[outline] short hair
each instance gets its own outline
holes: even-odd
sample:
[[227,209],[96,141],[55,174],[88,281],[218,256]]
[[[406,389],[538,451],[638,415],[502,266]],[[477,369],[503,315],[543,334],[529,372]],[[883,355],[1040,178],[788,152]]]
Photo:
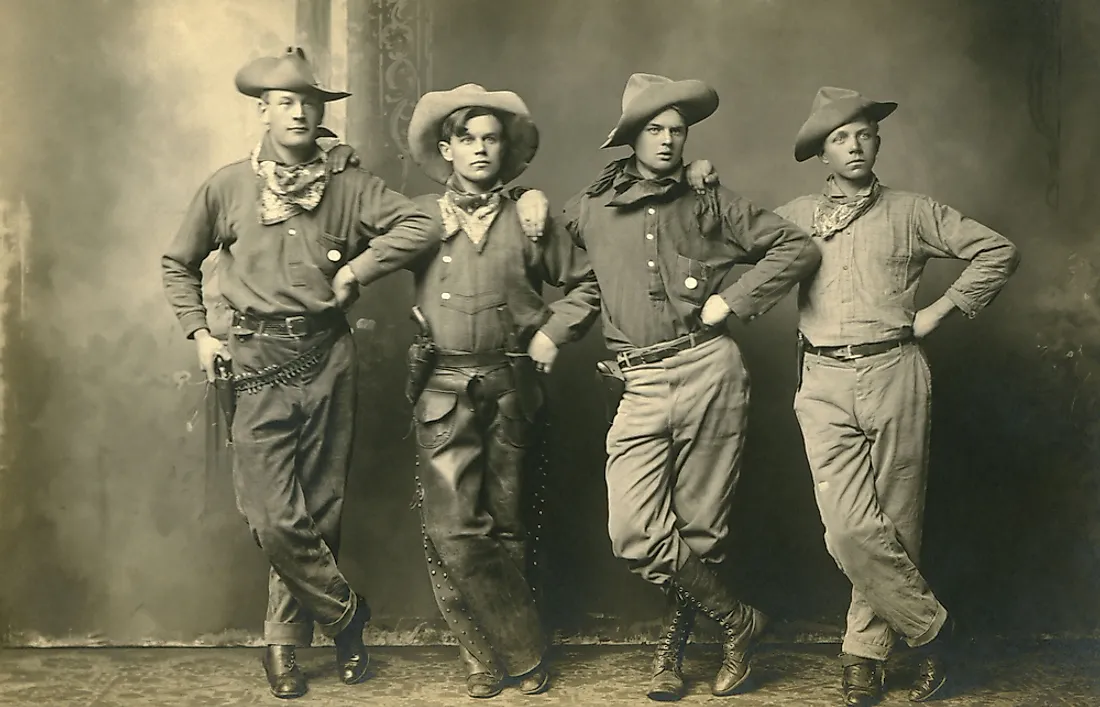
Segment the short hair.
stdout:
[[444,119],[440,127],[440,141],[449,142],[453,136],[463,137],[468,134],[466,126],[469,121],[477,117],[488,116],[496,118],[501,125],[502,137],[507,143],[507,123],[502,114],[489,108],[478,106],[471,106],[455,110]]

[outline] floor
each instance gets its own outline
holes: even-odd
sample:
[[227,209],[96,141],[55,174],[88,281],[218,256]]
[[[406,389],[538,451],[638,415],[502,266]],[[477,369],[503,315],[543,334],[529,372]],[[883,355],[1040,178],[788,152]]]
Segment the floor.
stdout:
[[[330,648],[314,648],[300,652],[300,661],[310,679],[310,692],[300,700],[283,702],[268,694],[256,648],[0,649],[0,704],[52,707],[56,705],[197,707],[205,705],[381,705],[400,707],[474,704],[463,692],[463,679],[452,647],[402,648],[373,648],[374,676],[363,684],[347,687],[337,681]],[[1043,707],[1049,705],[1100,706],[1100,644],[1089,642],[1002,643],[971,644],[957,660],[953,693],[940,704],[962,707]],[[709,695],[709,681],[717,666],[718,648],[712,645],[689,645],[685,669],[691,692],[681,703],[758,707],[774,705],[831,706],[839,705],[837,646],[768,645],[759,652],[754,668],[755,691],[734,697],[718,698]],[[554,649],[552,690],[540,696],[526,697],[511,689],[484,704],[494,707],[513,705],[654,705],[643,696],[651,648],[643,646],[570,646]],[[882,705],[909,705],[905,695],[912,668],[902,659],[888,670],[888,695]]]

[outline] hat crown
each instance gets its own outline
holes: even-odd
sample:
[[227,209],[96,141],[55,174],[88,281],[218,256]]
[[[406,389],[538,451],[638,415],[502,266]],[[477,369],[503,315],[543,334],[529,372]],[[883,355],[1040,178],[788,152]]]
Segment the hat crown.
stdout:
[[826,86],[819,89],[814,99],[811,112],[816,112],[837,101],[852,99],[865,99],[860,93],[854,90],[843,88]]
[[623,93],[622,104],[622,110],[626,111],[632,101],[650,87],[659,84],[669,84],[674,82],[669,78],[659,75],[644,73],[634,73],[629,78]]

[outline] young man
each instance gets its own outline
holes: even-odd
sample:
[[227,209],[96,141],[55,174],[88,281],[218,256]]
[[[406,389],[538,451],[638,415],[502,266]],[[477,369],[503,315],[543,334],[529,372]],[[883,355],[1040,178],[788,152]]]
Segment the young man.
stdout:
[[[829,172],[823,192],[795,199],[776,212],[811,232],[823,256],[818,274],[799,288],[799,329],[803,358],[795,407],[811,469],[828,550],[853,585],[842,656],[844,705],[871,705],[881,697],[885,662],[898,635],[921,654],[920,673],[908,696],[921,703],[938,694],[947,679],[943,654],[953,623],[918,569],[928,463],[931,381],[928,363],[919,341],[934,332],[946,317],[959,310],[971,318],[992,301],[1018,265],[1017,248],[1003,236],[928,197],[889,188],[878,181],[873,170],[881,144],[878,123],[893,112],[897,103],[872,101],[849,89],[822,87],[795,142],[795,160],[803,162],[817,155]],[[942,297],[925,309],[915,310],[915,296],[924,266],[933,257],[966,259],[970,264]]]
[[[538,132],[523,101],[516,94],[468,84],[450,90],[424,94],[415,108],[409,126],[409,152],[429,177],[447,187],[442,195],[428,195],[421,203],[443,229],[440,248],[413,263],[418,312],[423,330],[410,383],[420,461],[419,492],[429,576],[441,612],[455,634],[467,672],[466,689],[471,698],[499,695],[506,681],[515,679],[522,694],[538,694],[549,685],[543,658],[547,642],[528,580],[528,546],[523,517],[524,479],[544,395],[535,369],[549,372],[559,347],[580,337],[599,314],[595,280],[583,251],[576,247],[568,233],[547,222],[540,235],[524,233],[516,202],[502,188],[525,170],[538,148]],[[546,284],[564,289],[564,296],[548,306],[541,293]]]
[[[749,677],[749,656],[764,627],[765,615],[735,598],[719,578],[731,500],[738,479],[750,381],[738,347],[722,326],[730,313],[747,322],[767,311],[818,264],[819,253],[806,233],[722,187],[698,196],[685,184],[682,154],[689,127],[715,112],[719,100],[714,90],[700,81],[675,81],[657,75],[635,74],[628,81],[622,100],[622,115],[603,147],[632,146],[634,156],[611,163],[596,182],[567,205],[566,224],[587,252],[600,286],[604,335],[625,381],[625,390],[607,438],[609,530],[615,554],[645,579],[665,589],[671,602],[665,631],[656,652],[648,695],[655,700],[677,700],[684,694],[681,660],[696,610],[718,622],[725,634],[723,660],[711,690],[718,696],[741,690]],[[738,281],[723,289],[722,282],[735,264],[754,264]]]
[[[349,468],[357,393],[355,347],[343,310],[362,286],[400,268],[439,241],[432,218],[371,174],[355,168],[333,174],[331,157],[317,147],[316,138],[328,132],[320,127],[325,103],[351,94],[320,89],[301,49],[289,48],[283,55],[250,61],[235,77],[239,92],[259,99],[260,118],[268,128],[249,158],[221,168],[201,186],[162,261],[165,292],[186,336],[195,340],[201,368],[213,379],[217,357],[231,360],[237,397],[232,429],[234,483],[238,504],[271,565],[263,663],[272,692],[280,698],[298,697],[307,691],[306,680],[295,661],[295,647],[311,644],[314,622],[334,640],[341,679],[351,685],[366,678],[368,658],[361,636],[371,612],[365,600],[354,592],[336,565],[345,483]],[[233,312],[228,349],[210,335],[202,298],[200,265],[216,249],[219,290]]]

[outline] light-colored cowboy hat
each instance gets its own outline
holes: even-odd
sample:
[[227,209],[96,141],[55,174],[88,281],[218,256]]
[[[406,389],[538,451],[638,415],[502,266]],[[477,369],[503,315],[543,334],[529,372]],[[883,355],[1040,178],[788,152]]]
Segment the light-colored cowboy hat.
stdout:
[[715,90],[703,82],[696,80],[685,80],[675,81],[663,76],[644,73],[634,73],[628,80],[622,98],[622,115],[601,148],[630,144],[644,123],[667,108],[676,106],[689,126],[699,122],[713,114],[718,107],[719,99]]
[[834,87],[822,87],[815,96],[810,115],[800,129],[796,138],[794,155],[797,162],[805,161],[820,153],[824,139],[835,129],[852,121],[859,116],[864,116],[870,120],[879,121],[890,115],[898,107],[896,102],[880,102],[869,99],[853,90]]
[[318,85],[312,68],[300,47],[288,47],[282,55],[275,57],[271,56],[258,58],[249,62],[236,73],[235,82],[238,90],[245,95],[260,98],[265,90],[283,90],[316,96],[323,102],[339,100],[351,96],[347,92],[326,90]]
[[499,176],[502,183],[509,183],[526,170],[537,151],[539,144],[539,133],[523,100],[515,93],[508,91],[488,91],[480,85],[469,83],[444,91],[435,91],[424,94],[417,103],[411,116],[408,131],[409,152],[414,160],[432,180],[445,184],[453,173],[452,164],[443,158],[438,147],[441,137],[440,129],[444,120],[455,111],[463,108],[480,107],[492,110],[503,119],[507,144]]

